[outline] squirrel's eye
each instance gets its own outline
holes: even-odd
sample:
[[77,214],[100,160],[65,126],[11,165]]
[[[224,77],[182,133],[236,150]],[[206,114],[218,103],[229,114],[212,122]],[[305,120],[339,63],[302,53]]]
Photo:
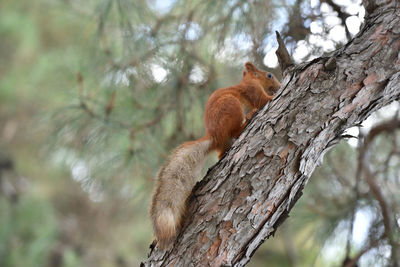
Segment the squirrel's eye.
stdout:
[[267,76],[268,78],[272,78],[272,74],[270,73],[268,73]]

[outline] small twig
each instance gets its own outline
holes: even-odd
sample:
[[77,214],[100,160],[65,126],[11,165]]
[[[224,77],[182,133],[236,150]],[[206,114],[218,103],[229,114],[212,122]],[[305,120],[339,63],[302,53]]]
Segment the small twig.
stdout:
[[362,2],[367,14],[371,14],[377,7],[377,5],[375,1],[376,0],[363,0]]
[[331,0],[324,0],[321,2],[324,2],[333,8],[334,11],[338,13],[338,16],[341,20],[343,26],[344,26],[346,34],[347,39],[350,40],[351,38],[351,34],[347,26],[346,21],[347,18],[351,15],[346,12],[342,11],[342,7]]
[[289,67],[294,65],[294,64],[282,39],[278,31],[276,31],[276,36],[278,43],[279,46],[275,53],[276,53],[282,73]]
[[374,197],[378,202],[381,209],[385,231],[385,233],[386,237],[390,239],[392,229],[391,222],[391,218],[390,213],[388,208],[388,204],[384,196],[379,187],[375,181],[375,176],[371,171],[367,165],[365,164],[363,169],[365,174],[365,178],[370,188],[371,192]]
[[362,145],[363,135],[361,131],[359,131],[358,142],[358,152],[359,150],[357,168],[355,178],[355,182],[353,190],[354,190],[355,194],[355,198],[354,203],[352,209],[351,218],[348,237],[346,245],[346,252],[345,259],[349,259],[351,247],[351,239],[353,232],[354,227],[355,215],[357,207],[357,201],[359,200],[360,196],[359,188],[359,184],[361,177],[362,164],[364,156],[363,157],[362,149]]
[[116,93],[118,91],[114,90],[111,94],[111,95],[107,104],[105,111],[106,117],[108,117],[113,110],[115,105]]
[[360,150],[359,159],[359,170],[364,172],[366,181],[369,186],[372,196],[377,200],[379,205],[381,209],[381,214],[383,219],[384,229],[384,234],[388,241],[391,246],[392,250],[391,256],[393,261],[394,266],[398,266],[399,261],[397,253],[398,245],[393,238],[393,229],[392,225],[393,217],[390,211],[389,206],[384,196],[379,187],[374,180],[375,176],[371,171],[368,166],[365,162],[367,158],[367,151],[374,138],[380,134],[386,132],[392,132],[399,128],[400,128],[400,122],[396,113],[393,119],[380,124],[371,129],[369,133],[366,137],[364,141],[363,145]]
[[399,128],[400,128],[400,120],[398,119],[397,118],[397,114],[393,119],[382,123],[372,128],[366,137],[364,141],[364,143],[362,149],[363,156],[369,145],[375,137],[379,134],[383,132],[391,132]]
[[355,267],[358,261],[361,257],[363,255],[370,250],[378,245],[382,237],[379,238],[371,241],[370,241],[368,246],[365,247],[357,253],[357,255],[352,258],[348,258],[348,256],[343,263],[343,267]]
[[81,73],[79,72],[77,72],[77,77],[78,89],[78,93],[79,99],[82,99],[83,93],[83,77]]
[[165,113],[161,112],[160,111],[159,115],[151,120],[144,123],[135,127],[131,127],[130,132],[131,139],[137,132],[138,132],[143,130],[156,124],[162,119]]

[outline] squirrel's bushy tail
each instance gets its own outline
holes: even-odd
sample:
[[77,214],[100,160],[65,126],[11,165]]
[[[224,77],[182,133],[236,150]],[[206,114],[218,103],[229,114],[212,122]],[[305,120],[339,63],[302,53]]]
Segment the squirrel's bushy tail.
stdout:
[[197,180],[202,168],[205,159],[211,148],[212,142],[208,135],[198,140],[185,143],[176,148],[169,157],[165,164],[158,173],[156,190],[153,196],[150,212],[154,230],[158,245],[163,249],[168,248],[174,241],[180,229],[186,208],[186,202]]

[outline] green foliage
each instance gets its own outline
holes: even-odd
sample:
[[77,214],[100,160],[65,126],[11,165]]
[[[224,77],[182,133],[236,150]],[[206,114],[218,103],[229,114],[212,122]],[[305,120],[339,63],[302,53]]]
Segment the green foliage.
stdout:
[[8,203],[4,198],[0,198],[0,212],[2,215],[0,219],[0,266],[44,266],[47,262],[47,258],[52,249],[56,241],[57,233],[57,223],[53,209],[46,199],[40,199],[34,195],[24,195],[17,203],[13,204]]

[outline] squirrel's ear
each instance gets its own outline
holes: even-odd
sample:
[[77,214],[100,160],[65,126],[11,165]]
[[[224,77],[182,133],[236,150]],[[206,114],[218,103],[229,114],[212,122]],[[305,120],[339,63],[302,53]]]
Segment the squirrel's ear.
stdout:
[[250,62],[246,62],[245,65],[246,69],[251,72],[256,72],[257,68]]

